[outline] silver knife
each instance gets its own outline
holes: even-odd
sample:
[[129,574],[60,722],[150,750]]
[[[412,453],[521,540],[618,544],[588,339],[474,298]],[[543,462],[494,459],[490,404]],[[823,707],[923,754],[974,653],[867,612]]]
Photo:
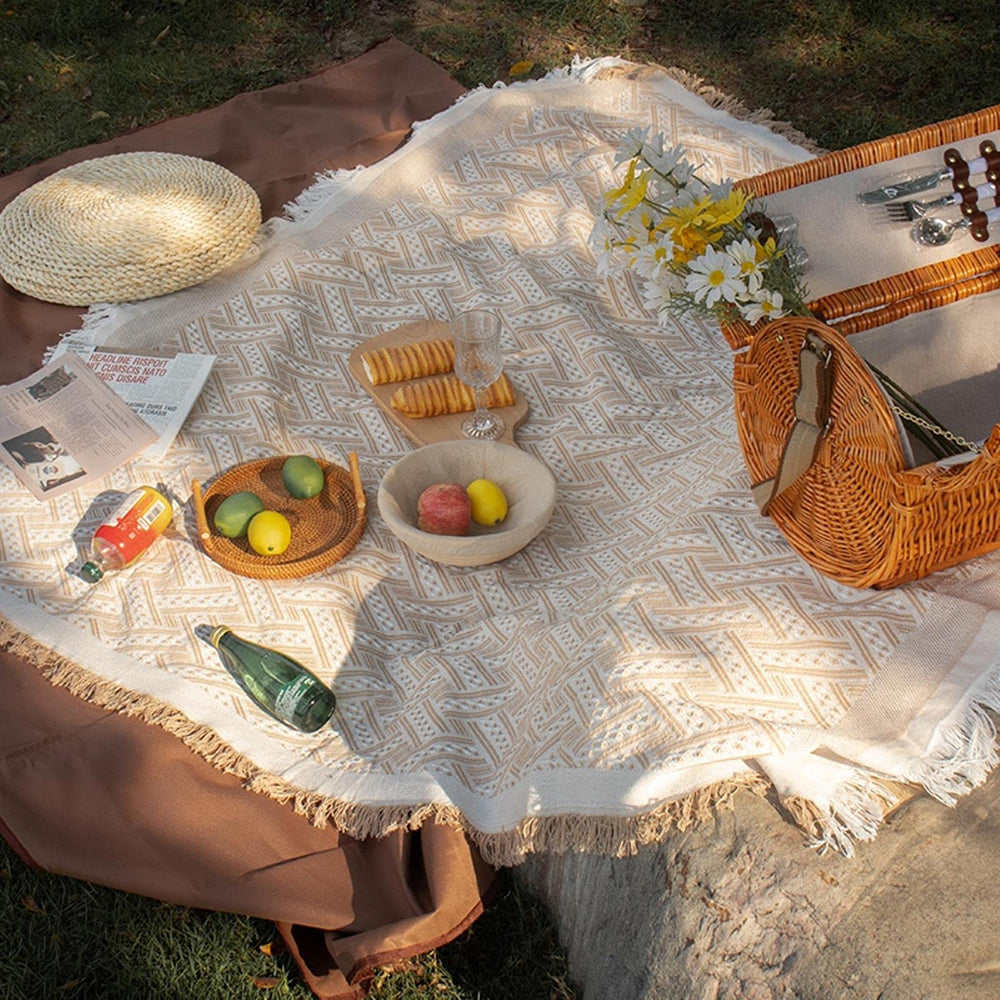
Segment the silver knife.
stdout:
[[[862,205],[877,205],[929,190],[954,177],[951,168],[945,167],[940,170],[911,180],[904,180],[858,194],[857,199]],[[968,162],[970,175],[986,171],[986,159],[981,157]]]

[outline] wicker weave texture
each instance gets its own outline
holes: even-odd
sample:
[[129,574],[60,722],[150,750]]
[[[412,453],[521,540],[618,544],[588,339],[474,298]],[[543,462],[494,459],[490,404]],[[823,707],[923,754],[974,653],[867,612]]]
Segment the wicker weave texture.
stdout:
[[1000,104],[975,112],[824,155],[814,159],[757,175],[740,182],[740,187],[762,197],[791,188],[933,148],[987,132],[1000,131]]
[[[1000,547],[1000,424],[995,426],[980,455],[965,465],[942,470],[934,463],[906,470],[893,416],[868,368],[849,344],[848,336],[930,308],[938,308],[966,297],[1000,288],[1000,249],[992,246],[818,299],[808,305],[815,318],[792,317],[755,327],[739,321],[722,331],[736,352],[734,376],[738,433],[752,482],[766,481],[776,474],[788,435],[795,421],[794,403],[799,381],[799,351],[810,328],[832,347],[833,389],[829,427],[811,469],[770,504],[769,513],[796,550],[815,568],[844,583],[856,586],[892,587]],[[835,153],[747,180],[743,185],[760,196],[1000,129],[1000,105],[982,111]]]
[[[291,498],[283,486],[281,471],[286,455],[248,462],[228,470],[203,491],[196,480],[192,485],[194,509],[202,546],[207,555],[226,569],[243,576],[261,579],[290,579],[316,573],[340,560],[354,548],[364,529],[366,518],[366,504],[356,454],[349,454],[350,471],[333,463],[319,460],[325,479],[323,491],[308,500]],[[210,528],[216,510],[227,497],[242,491],[256,493],[266,508],[283,514],[291,524],[292,535],[289,547],[280,555],[259,555],[250,546],[246,538],[229,539]]]
[[171,153],[137,152],[90,159],[60,170],[20,193],[0,214],[0,274],[10,285],[39,299],[69,305],[137,300],[164,294],[201,282],[237,261],[250,248],[261,222],[260,202],[252,187],[228,170],[204,159]]
[[816,569],[852,586],[894,586],[1000,546],[1000,426],[996,427],[981,456],[964,466],[946,471],[932,464],[907,471],[891,413],[865,363],[842,334],[816,320],[792,317],[765,325],[747,351],[735,357],[734,380],[738,434],[752,482],[759,482],[775,476],[786,440],[795,421],[794,403],[799,381],[799,353],[807,331],[814,330],[833,348],[833,391],[830,426],[811,469],[770,504],[769,514],[796,550]]

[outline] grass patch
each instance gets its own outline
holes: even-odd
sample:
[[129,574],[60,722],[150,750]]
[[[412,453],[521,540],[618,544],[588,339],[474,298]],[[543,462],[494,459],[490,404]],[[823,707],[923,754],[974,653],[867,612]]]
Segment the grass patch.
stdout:
[[[709,6],[698,0],[648,0],[642,7],[616,0],[232,0],[9,0],[0,7],[0,170],[10,171],[69,148],[106,139],[128,129],[208,107],[242,92],[301,77],[393,34],[442,64],[467,87],[507,78],[512,64],[529,60],[533,78],[578,56],[610,54],[688,68],[751,107],[768,107],[825,146],[839,148],[1000,102],[1000,85],[991,69],[1000,45],[1000,25],[988,0],[971,0],[959,15],[930,0],[880,0],[864,5],[825,0],[809,3],[778,0],[722,0]],[[975,22],[975,34],[962,26]]]
[[163,0],[156,2],[99,2],[95,0],[12,0],[16,5],[0,11],[0,166],[6,172],[67,149],[108,139],[127,130],[214,105],[244,91],[259,89],[306,75],[339,57],[331,55],[331,24],[351,15],[354,0],[328,0],[324,3],[227,3]]
[[[992,2],[973,0],[959,13],[927,0],[878,0],[864,5],[822,0],[809,4],[764,0],[752,3],[724,0],[708,5],[690,0],[677,0],[650,8],[644,23],[648,50],[660,54],[658,61],[673,63],[700,74],[753,107],[767,106],[828,148],[839,148],[958,115],[1000,102],[1000,86],[992,77],[993,55],[1000,45],[1000,31]],[[966,27],[970,22],[982,27],[972,34]]]
[[[306,1000],[311,997],[288,955],[270,957],[259,949],[277,936],[273,926],[267,921],[176,906],[28,868],[0,840],[0,939],[6,943],[0,954],[0,995],[6,1000],[51,1000],[55,998],[115,1000],[254,1000]],[[376,974],[371,1000],[574,1000],[552,927],[542,907],[517,893],[505,879],[498,896],[485,915],[451,945]],[[254,983],[263,976],[266,989]]]

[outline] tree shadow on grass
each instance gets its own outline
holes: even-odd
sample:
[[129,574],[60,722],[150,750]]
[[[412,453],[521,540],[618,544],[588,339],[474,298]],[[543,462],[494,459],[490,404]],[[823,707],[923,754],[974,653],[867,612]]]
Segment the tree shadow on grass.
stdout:
[[[804,7],[772,2],[740,2],[729,0],[707,6],[688,0],[650,4],[646,24],[650,49],[663,60],[706,76],[712,83],[754,107],[766,106],[828,148],[838,148],[963,114],[1000,100],[1000,89],[992,72],[992,54],[1000,44],[1000,34],[991,2],[974,0],[960,18],[928,0],[887,0],[867,5],[824,2]],[[974,35],[964,26],[970,22],[983,25]]]

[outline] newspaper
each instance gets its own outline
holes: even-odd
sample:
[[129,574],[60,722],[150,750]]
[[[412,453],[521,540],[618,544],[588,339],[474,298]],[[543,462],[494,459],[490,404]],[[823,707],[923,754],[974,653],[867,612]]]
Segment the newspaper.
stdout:
[[61,358],[67,349],[80,356],[95,373],[104,381],[147,423],[158,433],[158,441],[145,452],[150,457],[161,457],[166,453],[199,395],[215,360],[215,355],[180,353],[168,358],[149,355],[129,354],[92,346],[76,346],[71,343],[53,351],[53,359]]
[[139,453],[157,439],[157,433],[122,400],[76,355],[68,352],[26,378],[0,388],[0,459],[38,500],[54,498],[104,476]]

